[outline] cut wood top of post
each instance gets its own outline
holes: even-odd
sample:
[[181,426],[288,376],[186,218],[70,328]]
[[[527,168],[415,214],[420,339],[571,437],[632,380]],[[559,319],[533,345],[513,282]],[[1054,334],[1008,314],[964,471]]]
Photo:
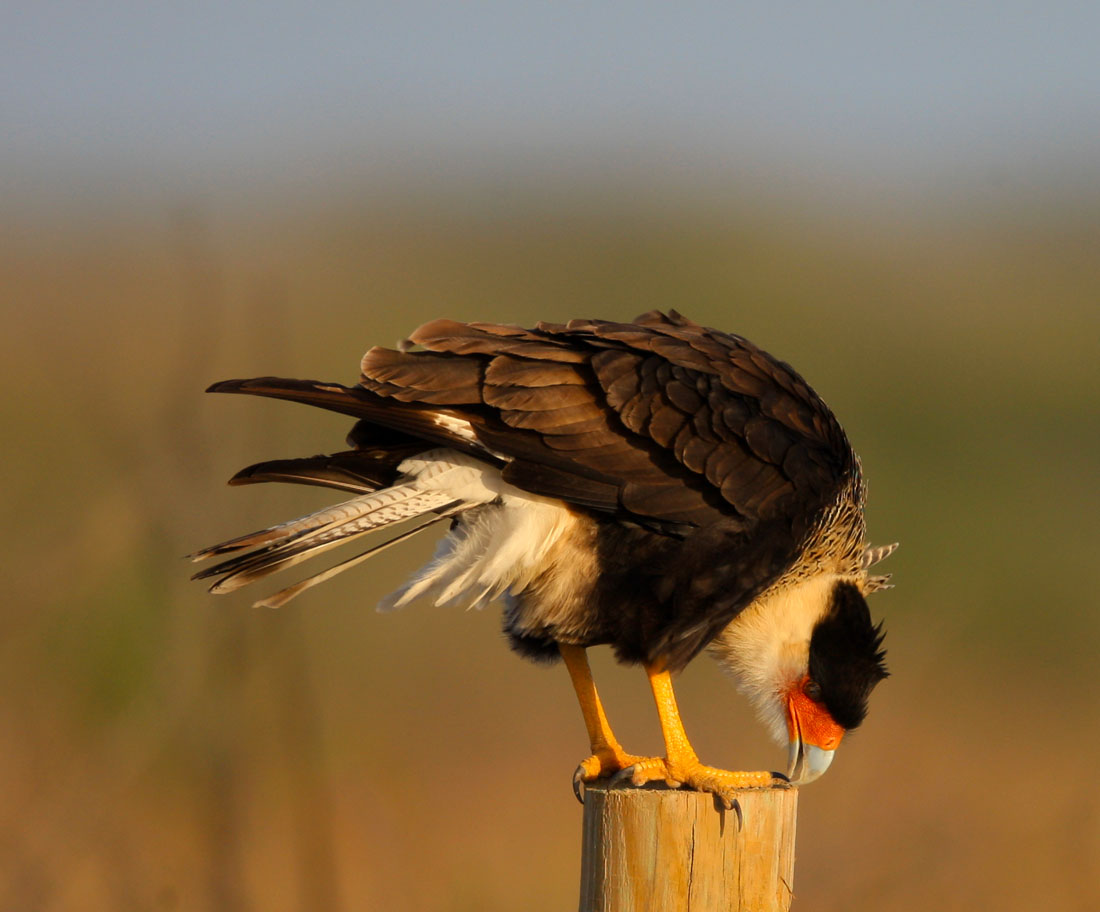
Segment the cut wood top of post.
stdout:
[[639,909],[661,912],[703,912],[707,910],[787,910],[792,899],[797,788],[751,788],[738,791],[736,808],[726,811],[712,794],[680,789],[661,788],[614,788],[605,783],[593,783],[585,798],[580,912],[622,912]]

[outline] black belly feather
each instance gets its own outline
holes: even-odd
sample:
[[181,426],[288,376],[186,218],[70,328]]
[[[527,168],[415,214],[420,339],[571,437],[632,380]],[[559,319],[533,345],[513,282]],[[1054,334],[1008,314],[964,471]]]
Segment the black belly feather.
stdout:
[[571,618],[567,627],[530,622],[543,612],[537,589],[513,598],[504,613],[503,626],[513,648],[523,656],[544,662],[558,659],[558,642],[585,647],[609,645],[622,664],[662,662],[675,672],[692,660],[710,641],[796,560],[797,550],[786,526],[746,528],[733,519],[672,536],[643,526],[594,516],[597,572],[591,580],[585,599],[588,609],[582,625]]

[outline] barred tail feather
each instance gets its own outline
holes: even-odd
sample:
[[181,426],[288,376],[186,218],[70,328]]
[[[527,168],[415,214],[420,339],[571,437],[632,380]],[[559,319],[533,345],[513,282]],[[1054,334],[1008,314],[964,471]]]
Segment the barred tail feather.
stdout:
[[423,511],[409,512],[408,501],[424,493],[412,485],[400,485],[362,495],[285,522],[214,545],[190,555],[192,561],[197,562],[217,556],[251,548],[283,546],[307,534],[319,534],[326,530],[360,520],[373,517],[378,525],[415,515]]
[[423,523],[336,565],[302,580],[254,603],[254,607],[279,608],[306,590],[326,581],[389,548],[448,518],[451,514],[446,512],[440,516]]
[[230,592],[278,570],[290,567],[335,546],[388,525],[456,506],[453,496],[441,491],[423,491],[413,484],[405,484],[358,497],[287,522],[204,549],[193,556],[195,561],[241,551],[246,551],[194,575],[194,579],[222,577],[210,587],[211,592],[220,594]]

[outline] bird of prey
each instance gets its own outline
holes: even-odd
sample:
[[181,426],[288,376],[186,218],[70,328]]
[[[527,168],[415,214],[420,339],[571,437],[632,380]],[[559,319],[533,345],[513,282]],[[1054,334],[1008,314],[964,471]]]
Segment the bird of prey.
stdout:
[[[357,418],[341,453],[258,463],[236,474],[230,484],[278,481],[321,485],[354,495],[337,505],[200,551],[194,558],[222,558],[197,578],[218,578],[210,590],[226,593],[332,548],[406,521],[412,528],[257,603],[274,606],[441,520],[450,525],[432,560],[380,605],[398,609],[418,599],[480,607],[501,600],[504,631],[516,652],[538,661],[565,661],[591,738],[591,753],[574,774],[574,790],[611,773],[636,785],[658,780],[713,793],[729,807],[738,788],[807,783],[823,774],[844,734],[863,722],[871,689],[886,675],[881,626],[872,622],[864,596],[887,583],[868,569],[893,549],[866,546],[861,465],[834,415],[797,372],[741,337],[704,327],[674,312],[651,312],[627,323],[587,319],[535,327],[435,320],[420,327],[395,350],[374,347],[364,356],[357,385],[266,377],[217,383],[210,390],[288,399]],[[727,669],[778,741],[790,744],[789,774],[719,770],[701,763],[684,730],[670,677],[705,649]],[[611,730],[590,672],[585,649],[609,644],[620,662],[643,666],[654,696],[665,746],[663,758],[627,754]]]

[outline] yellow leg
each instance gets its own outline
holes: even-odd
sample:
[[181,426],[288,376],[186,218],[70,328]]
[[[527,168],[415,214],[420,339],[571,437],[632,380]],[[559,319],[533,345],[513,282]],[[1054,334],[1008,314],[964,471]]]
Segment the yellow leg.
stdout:
[[701,764],[685,732],[675,697],[670,674],[660,662],[645,667],[656,704],[666,749],[666,758],[649,758],[636,761],[631,771],[631,780],[636,786],[661,779],[674,788],[685,784],[695,790],[711,792],[720,798],[727,807],[731,807],[736,789],[769,786],[782,781],[769,772],[734,772],[718,769]]
[[570,675],[585,722],[593,754],[579,765],[574,775],[574,790],[579,800],[583,801],[583,787],[585,783],[630,767],[643,758],[626,753],[615,737],[606,716],[595,685],[584,648],[559,644],[559,649]]

